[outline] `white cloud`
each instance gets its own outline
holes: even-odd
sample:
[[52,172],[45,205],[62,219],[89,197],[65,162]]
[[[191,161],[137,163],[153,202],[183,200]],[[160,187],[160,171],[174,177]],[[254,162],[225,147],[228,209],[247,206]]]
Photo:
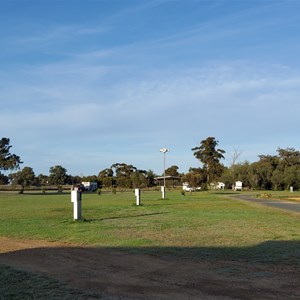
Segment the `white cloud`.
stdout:
[[[88,173],[88,167],[94,173],[117,161],[135,160],[144,169],[160,169],[160,162],[153,163],[153,153],[162,146],[173,148],[169,158],[181,160],[176,163],[186,172],[188,167],[197,164],[190,149],[207,136],[214,136],[229,148],[238,147],[242,149],[246,159],[256,151],[248,144],[257,145],[257,155],[270,148],[275,151],[287,137],[298,134],[297,120],[300,109],[298,99],[300,92],[300,78],[298,72],[275,66],[250,66],[244,63],[240,63],[182,70],[171,72],[140,73],[140,80],[136,76],[114,81],[122,68],[106,69],[99,65],[81,65],[77,62],[64,65],[27,70],[31,83],[22,82],[22,73],[13,83],[6,79],[6,88],[0,92],[0,98],[9,100],[0,113],[0,127],[5,129],[2,133],[18,141],[18,146],[28,162],[34,166],[36,160],[43,161],[46,166],[51,161],[53,165],[66,160],[66,167],[76,173]],[[77,156],[83,153],[86,168],[79,163],[77,167],[73,167]],[[109,85],[100,83],[110,77]],[[85,80],[89,73],[94,75],[89,76],[94,80]],[[145,166],[141,165],[144,158]],[[45,78],[39,78],[43,73]],[[145,153],[139,157],[139,152]],[[31,84],[36,80],[36,85]],[[30,153],[35,153],[33,158]]]

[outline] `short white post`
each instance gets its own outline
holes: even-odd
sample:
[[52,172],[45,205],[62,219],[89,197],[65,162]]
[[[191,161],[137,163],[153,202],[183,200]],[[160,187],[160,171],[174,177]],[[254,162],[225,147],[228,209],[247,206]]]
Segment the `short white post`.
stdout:
[[165,186],[161,186],[162,198],[163,199],[165,199]]
[[135,189],[136,203],[137,206],[141,205],[140,204],[140,189],[136,188],[138,189]]
[[293,186],[290,187],[290,192],[293,192]]
[[81,191],[77,190],[72,190],[71,193],[71,202],[73,202],[73,216],[74,220],[81,220],[82,209],[81,202]]

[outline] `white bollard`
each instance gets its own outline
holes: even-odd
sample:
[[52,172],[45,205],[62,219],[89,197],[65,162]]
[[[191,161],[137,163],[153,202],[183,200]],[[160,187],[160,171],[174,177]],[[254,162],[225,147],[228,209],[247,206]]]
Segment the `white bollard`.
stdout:
[[140,204],[140,189],[135,189],[136,203],[137,206],[141,205]]
[[74,220],[81,220],[82,209],[81,202],[81,191],[77,190],[72,190],[71,193],[71,202],[73,202],[73,216]]
[[161,188],[162,195],[162,199],[165,199],[165,188],[163,185]]
[[293,192],[293,186],[290,187],[290,192]]

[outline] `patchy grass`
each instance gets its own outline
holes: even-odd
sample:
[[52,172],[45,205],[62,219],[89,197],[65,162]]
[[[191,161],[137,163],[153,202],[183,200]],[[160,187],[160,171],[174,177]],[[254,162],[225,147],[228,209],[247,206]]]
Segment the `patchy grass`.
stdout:
[[71,289],[64,285],[62,283],[44,276],[39,275],[14,269],[8,266],[0,265],[0,300],[17,299],[21,299],[25,300],[30,299],[70,300],[77,299],[75,300],[92,299],[100,299],[100,296],[93,293],[84,292],[76,289]]
[[258,199],[259,198],[262,198],[276,200],[285,200],[293,202],[300,202],[300,192],[298,191],[291,192],[289,191],[266,191],[268,192],[263,192],[256,195]]
[[[142,206],[136,206],[134,192],[91,194],[84,194],[82,204],[84,220],[77,222],[72,221],[73,210],[69,193],[49,193],[45,194],[33,193],[20,194],[9,192],[0,192],[0,236],[22,239],[39,239],[80,245],[104,247],[108,249],[118,249],[133,253],[145,253],[165,257],[169,255],[191,259],[233,261],[245,262],[252,265],[259,263],[267,263],[275,267],[279,262],[296,269],[300,266],[300,214],[290,213],[235,199],[229,197],[232,193],[224,191],[219,193],[207,192],[187,193],[183,196],[179,191],[167,192],[167,200],[162,200],[160,192],[143,192],[141,196]],[[86,294],[81,291],[73,290],[58,282],[45,277],[17,270],[0,265],[0,299],[93,299],[99,296]],[[278,197],[286,196],[286,193],[274,193]]]
[[257,207],[228,197],[226,193],[197,192],[183,196],[180,191],[167,193],[168,200],[161,200],[159,192],[143,192],[141,197],[143,206],[135,206],[134,192],[127,192],[121,193],[84,194],[82,205],[84,222],[73,222],[72,217],[72,205],[69,193],[59,194],[30,194],[0,193],[0,236],[58,241],[80,244],[110,247],[241,247],[248,247],[268,241],[277,240],[293,241],[300,240],[300,231],[299,216],[261,206]]

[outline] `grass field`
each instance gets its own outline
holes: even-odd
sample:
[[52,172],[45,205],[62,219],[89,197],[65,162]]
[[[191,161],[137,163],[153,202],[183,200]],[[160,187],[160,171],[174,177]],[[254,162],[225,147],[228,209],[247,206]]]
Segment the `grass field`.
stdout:
[[[174,253],[202,255],[212,253],[236,253],[240,255],[250,253],[256,253],[258,258],[282,259],[281,241],[286,246],[289,242],[291,250],[284,254],[285,258],[293,256],[295,243],[300,241],[300,228],[299,215],[283,212],[230,198],[230,193],[199,192],[182,196],[179,191],[168,192],[167,200],[162,200],[160,192],[142,192],[142,206],[135,206],[135,198],[133,192],[93,194],[83,194],[82,206],[84,221],[74,222],[72,218],[72,206],[69,193],[51,193],[47,194],[31,193],[20,194],[12,193],[0,193],[0,236],[30,239],[39,239],[94,246],[127,248],[133,251],[149,251],[153,248]],[[284,192],[277,195],[283,197]]]
[[[167,193],[168,199],[162,201],[160,192],[142,192],[142,206],[136,206],[133,192],[93,194],[83,194],[82,206],[84,221],[73,222],[73,209],[69,193],[53,193],[41,194],[36,192],[21,194],[13,192],[0,192],[0,236],[21,239],[37,239],[90,246],[97,246],[112,249],[116,248],[133,253],[144,253],[161,256],[169,255],[192,259],[233,260],[250,263],[267,263],[275,266],[278,262],[293,266],[300,266],[300,214],[289,213],[236,199],[229,198],[232,193],[226,191],[217,193],[209,192],[187,193],[184,197],[178,190]],[[97,295],[71,289],[59,282],[49,278],[0,265],[0,299],[98,299]],[[272,193],[276,198],[286,199],[290,194],[286,192]],[[300,193],[294,193],[293,198],[298,199]]]

